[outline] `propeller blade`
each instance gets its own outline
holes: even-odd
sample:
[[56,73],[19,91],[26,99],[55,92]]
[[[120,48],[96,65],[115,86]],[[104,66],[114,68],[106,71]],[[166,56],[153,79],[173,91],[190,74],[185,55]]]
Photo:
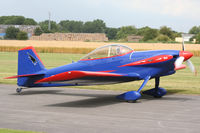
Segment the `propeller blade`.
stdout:
[[185,34],[183,32],[182,37],[182,51],[185,51],[185,46],[184,42],[185,40],[184,41]]
[[196,76],[197,72],[193,64],[190,60],[187,60],[186,62],[188,66],[193,73],[195,73]]
[[175,67],[177,67],[177,68],[181,66],[185,58],[182,56],[180,56],[180,57],[176,59],[175,63]]
[[182,43],[182,51],[186,51],[185,50],[184,40]]

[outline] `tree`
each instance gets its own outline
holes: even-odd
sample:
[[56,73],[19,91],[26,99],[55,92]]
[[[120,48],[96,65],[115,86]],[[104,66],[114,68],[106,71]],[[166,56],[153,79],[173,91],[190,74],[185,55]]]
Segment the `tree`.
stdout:
[[106,25],[103,20],[97,19],[98,20],[90,21],[86,22],[83,27],[83,32],[88,33],[105,33],[106,27]]
[[135,26],[123,26],[125,27],[121,27],[119,31],[117,33],[117,38],[119,39],[123,39],[127,38],[128,35],[135,34],[137,33],[137,28],[136,30]]
[[155,40],[158,41],[163,42],[167,42],[171,40],[167,35],[159,34],[161,35],[157,36]]
[[200,33],[196,34],[196,36],[194,38],[196,39],[196,43],[200,44]]
[[193,27],[189,30],[190,35],[191,34],[196,34],[200,33],[200,26],[195,26]]
[[15,25],[36,25],[37,23],[34,19],[30,18],[26,18],[22,16],[1,16],[0,19],[0,24]]
[[19,31],[19,29],[14,27],[8,27],[6,30],[6,34],[5,38],[8,39],[16,39],[17,38],[17,34]]
[[19,31],[17,34],[17,40],[27,40],[28,38],[28,37],[27,33],[23,31]]
[[75,21],[71,20],[73,21],[67,20],[62,20],[64,21],[60,21],[59,26],[60,24],[60,31],[63,32],[68,32],[77,33],[81,33],[83,28],[83,22],[81,21]]
[[182,37],[182,33],[180,32],[172,31],[174,32],[174,36],[175,38],[178,37]]
[[8,16],[1,16],[0,19],[0,24],[5,24],[6,19],[7,21]]
[[175,39],[174,32],[171,30],[172,29],[165,26],[162,26],[160,29],[159,33],[167,36],[171,39],[174,40]]
[[116,39],[117,32],[120,30],[117,28],[106,28],[106,32],[105,32],[109,40],[113,40]]
[[22,25],[24,23],[25,19],[23,16],[8,16],[6,20],[5,19],[4,24],[13,25]]
[[143,27],[138,29],[136,34],[142,36],[144,36],[146,31],[147,31],[152,28],[149,27],[147,26],[145,27]]
[[34,31],[34,35],[38,36],[42,34],[43,32],[41,28],[39,27],[37,27]]
[[159,34],[157,29],[152,29],[150,28],[145,31],[143,41],[147,41],[155,39]]
[[49,31],[48,27],[49,21],[47,20],[40,22],[39,24],[41,28],[44,33],[52,33],[57,32],[59,28],[56,22],[52,21],[50,21],[51,24],[51,30]]
[[23,24],[24,25],[37,25],[37,23],[34,19],[28,18],[26,18]]

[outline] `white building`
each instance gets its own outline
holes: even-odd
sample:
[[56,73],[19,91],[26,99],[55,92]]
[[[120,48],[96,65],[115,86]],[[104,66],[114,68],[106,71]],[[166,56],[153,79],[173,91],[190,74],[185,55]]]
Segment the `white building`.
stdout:
[[[183,37],[185,42],[189,42],[190,40],[194,35],[195,34],[190,34],[184,33],[183,32],[182,37],[176,37],[175,40],[177,42],[183,42]],[[196,41],[196,39],[192,39],[194,40],[191,42],[195,43]]]

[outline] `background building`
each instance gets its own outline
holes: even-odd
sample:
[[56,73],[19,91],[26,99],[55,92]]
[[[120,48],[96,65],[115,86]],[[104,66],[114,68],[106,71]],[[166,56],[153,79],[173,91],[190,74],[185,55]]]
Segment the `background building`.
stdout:
[[41,27],[37,25],[0,25],[0,34],[5,35],[6,30],[8,27],[12,27],[19,28],[20,31],[28,32],[27,33],[30,38],[34,33],[34,31],[37,27]]

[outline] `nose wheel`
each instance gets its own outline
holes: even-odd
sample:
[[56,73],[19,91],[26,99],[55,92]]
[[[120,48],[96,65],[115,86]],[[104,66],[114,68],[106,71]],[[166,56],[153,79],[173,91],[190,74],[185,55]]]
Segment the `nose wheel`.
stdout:
[[18,93],[20,93],[22,90],[22,88],[17,88],[16,91]]

